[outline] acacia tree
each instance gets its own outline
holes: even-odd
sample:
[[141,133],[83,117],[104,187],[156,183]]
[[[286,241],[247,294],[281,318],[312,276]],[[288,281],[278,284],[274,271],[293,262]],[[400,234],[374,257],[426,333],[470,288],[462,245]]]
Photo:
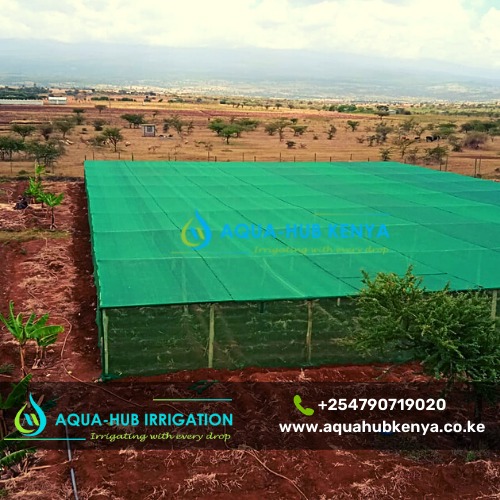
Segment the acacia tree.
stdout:
[[401,158],[404,158],[407,150],[411,145],[415,143],[415,140],[410,139],[405,137],[398,137],[400,138],[396,139],[395,143],[399,149],[401,156]]
[[329,127],[326,132],[328,141],[329,140],[332,140],[336,133],[337,133],[337,129],[335,125],[334,124],[330,124]]
[[50,141],[44,142],[34,141],[27,144],[26,147],[27,152],[34,158],[37,163],[43,164],[49,167],[53,166],[55,161],[64,154],[65,150],[62,145],[52,140],[48,140]]
[[269,135],[272,136],[276,133],[277,129],[277,126],[275,122],[271,122],[271,123],[266,124],[264,128],[265,132]]
[[171,117],[164,119],[163,132],[167,132],[171,126],[177,133],[181,138],[183,137],[184,127],[190,127],[190,122],[185,121],[181,119],[178,115],[172,115]]
[[348,120],[347,123],[348,127],[350,127],[352,132],[355,132],[358,127],[360,123],[359,121]]
[[238,137],[241,133],[242,130],[240,126],[233,124],[229,124],[225,126],[224,126],[220,132],[220,135],[226,139],[226,144],[229,144],[229,139],[232,137]]
[[249,132],[255,130],[260,122],[247,118],[237,119],[233,119],[227,122],[220,118],[216,118],[209,123],[208,128],[217,134],[217,136],[223,137],[226,139],[226,143],[229,144],[229,139],[232,137],[240,138],[243,132]]
[[284,130],[293,123],[289,119],[282,118],[269,123],[265,126],[265,130],[269,135],[273,135],[277,132],[281,143],[284,139]]
[[7,157],[11,161],[14,153],[17,153],[25,150],[26,146],[23,139],[18,138],[10,136],[0,136],[0,159],[4,161]]
[[[42,347],[41,356],[43,357],[46,347],[52,344],[57,340],[57,336],[65,330],[61,325],[46,325],[49,318],[49,314],[45,314],[37,318],[35,312],[25,319],[22,313],[16,315],[14,311],[14,301],[9,301],[9,316],[4,316],[0,312],[0,321],[12,335],[18,343],[19,347],[21,370],[24,378],[26,374],[25,358],[27,342],[35,342],[37,345],[37,355],[38,353],[38,347]],[[42,357],[37,357],[38,361]]]
[[81,108],[75,108],[74,110],[73,108],[73,113],[75,113],[75,121],[77,125],[83,125],[85,120],[83,114],[85,113],[85,109]]
[[448,148],[445,146],[438,146],[434,148],[426,148],[424,153],[426,153],[424,158],[426,162],[431,163],[436,163],[441,164],[448,154]]
[[411,265],[403,277],[390,273],[380,273],[373,279],[363,271],[363,287],[357,300],[357,323],[358,329],[354,338],[354,345],[363,352],[407,352],[410,359],[420,361],[426,373],[437,379],[446,379],[449,387],[456,383],[467,383],[475,394],[475,418],[480,421],[483,398],[500,379],[499,363],[500,357],[500,333],[491,314],[490,298],[484,291],[451,292],[448,285],[438,292],[429,293],[422,285],[422,279],[414,276]]
[[45,140],[46,141],[50,140],[50,135],[53,133],[54,129],[52,123],[48,122],[43,124],[41,124],[39,129],[40,133]]
[[104,109],[105,110],[107,107],[108,106],[101,104],[97,104],[99,105],[95,105],[95,108],[98,110],[99,114],[100,115]]
[[66,134],[72,130],[75,126],[75,122],[73,120],[65,119],[59,119],[54,122],[54,128],[55,128],[62,133],[62,138],[64,139],[66,138]]
[[291,126],[291,128],[294,132],[294,136],[301,136],[307,131],[308,127],[307,125],[299,125],[295,124]]
[[123,141],[123,137],[121,133],[119,128],[115,127],[107,127],[109,128],[105,128],[102,134],[102,137],[109,141],[113,144],[115,153],[117,150],[117,143]]
[[380,150],[380,159],[385,162],[389,161],[391,157],[392,152],[390,148],[385,148]]
[[[211,131],[215,132],[217,136],[220,136],[223,129],[227,124],[223,119],[219,118],[216,118],[210,122],[208,126],[208,127]],[[165,124],[169,126],[170,126],[170,122],[169,122]],[[165,126],[164,125],[164,131],[166,131],[169,129],[165,130]]]
[[129,123],[129,128],[138,128],[141,124],[145,123],[144,116],[143,114],[133,114],[127,113],[129,114],[124,114],[120,117]]
[[375,130],[377,138],[377,143],[381,143],[382,144],[386,142],[389,134],[393,131],[393,128],[382,121],[376,126]]
[[102,131],[104,127],[107,123],[107,121],[103,119],[98,118],[93,121],[94,130],[97,131]]
[[36,127],[32,125],[24,124],[15,124],[11,125],[11,131],[21,136],[22,140],[24,141],[26,137],[31,135],[36,131]]

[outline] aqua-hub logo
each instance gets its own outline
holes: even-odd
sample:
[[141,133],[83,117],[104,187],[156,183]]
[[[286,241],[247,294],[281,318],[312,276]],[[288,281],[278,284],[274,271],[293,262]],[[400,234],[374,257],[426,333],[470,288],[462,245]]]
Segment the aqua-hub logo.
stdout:
[[[24,435],[31,437],[41,434],[46,427],[47,421],[45,414],[41,407],[36,403],[30,392],[29,397],[29,401],[34,413],[23,413],[27,405],[27,402],[18,412],[14,421],[16,429]],[[29,429],[25,429],[20,422],[23,415],[26,423],[32,428]]]
[[[377,240],[390,238],[388,227],[384,224],[364,223],[327,223],[323,220],[323,224],[313,223],[304,224],[298,223],[290,223],[283,226],[282,222],[278,227],[271,224],[256,224],[243,222],[235,225],[225,224],[222,228],[219,235],[219,239],[237,239],[256,240],[275,239],[283,241],[312,239],[316,240],[324,238],[330,241],[335,240],[356,239]],[[212,231],[207,222],[203,219],[198,210],[195,210],[195,215],[183,227],[181,233],[181,239],[184,245],[194,250],[199,250],[208,246],[213,236]],[[370,214],[374,215],[388,215],[386,214]],[[198,224],[192,224],[196,220]]]
[[181,235],[182,242],[187,246],[193,249],[201,249],[207,246],[211,242],[212,233],[208,224],[201,216],[197,209],[195,212],[195,216],[201,227],[192,227],[192,225],[194,218],[191,218],[185,225],[182,230]]

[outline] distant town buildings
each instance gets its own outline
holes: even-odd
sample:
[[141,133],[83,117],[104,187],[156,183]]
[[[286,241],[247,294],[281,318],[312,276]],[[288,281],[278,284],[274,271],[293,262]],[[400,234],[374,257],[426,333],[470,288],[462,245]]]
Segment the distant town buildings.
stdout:
[[43,100],[27,99],[0,99],[0,106],[3,105],[15,105],[36,106],[42,106],[43,104]]
[[58,96],[50,97],[49,95],[48,100],[48,104],[55,105],[63,105],[67,104],[67,97],[62,97]]

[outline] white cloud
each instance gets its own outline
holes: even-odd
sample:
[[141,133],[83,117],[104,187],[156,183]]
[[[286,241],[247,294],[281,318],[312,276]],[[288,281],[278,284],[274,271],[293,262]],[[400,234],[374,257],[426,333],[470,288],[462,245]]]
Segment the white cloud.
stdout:
[[413,59],[426,58],[500,69],[500,7],[496,8],[490,0],[175,0],[152,0],[139,2],[130,0],[44,0],[0,0],[0,38],[48,39],[69,42],[99,41],[136,43],[185,47],[215,46],[220,47],[258,47],[339,51]]

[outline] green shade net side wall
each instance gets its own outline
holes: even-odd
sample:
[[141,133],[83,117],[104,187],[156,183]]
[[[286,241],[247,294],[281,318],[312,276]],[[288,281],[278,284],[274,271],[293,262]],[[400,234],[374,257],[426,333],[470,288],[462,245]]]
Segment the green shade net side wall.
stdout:
[[[214,320],[213,369],[239,369],[247,367],[292,368],[332,364],[354,364],[380,362],[401,362],[409,359],[410,355],[398,353],[364,356],[353,348],[348,341],[352,336],[354,305],[351,299],[326,299],[312,302],[312,331],[309,355],[306,337],[308,326],[308,309],[306,301],[277,301],[261,303],[226,303],[214,305]],[[187,306],[164,306],[133,308],[114,308],[102,310],[107,319],[106,332],[104,378],[111,378],[132,375],[152,375],[182,370],[192,370],[208,367],[210,304],[192,304]]]

